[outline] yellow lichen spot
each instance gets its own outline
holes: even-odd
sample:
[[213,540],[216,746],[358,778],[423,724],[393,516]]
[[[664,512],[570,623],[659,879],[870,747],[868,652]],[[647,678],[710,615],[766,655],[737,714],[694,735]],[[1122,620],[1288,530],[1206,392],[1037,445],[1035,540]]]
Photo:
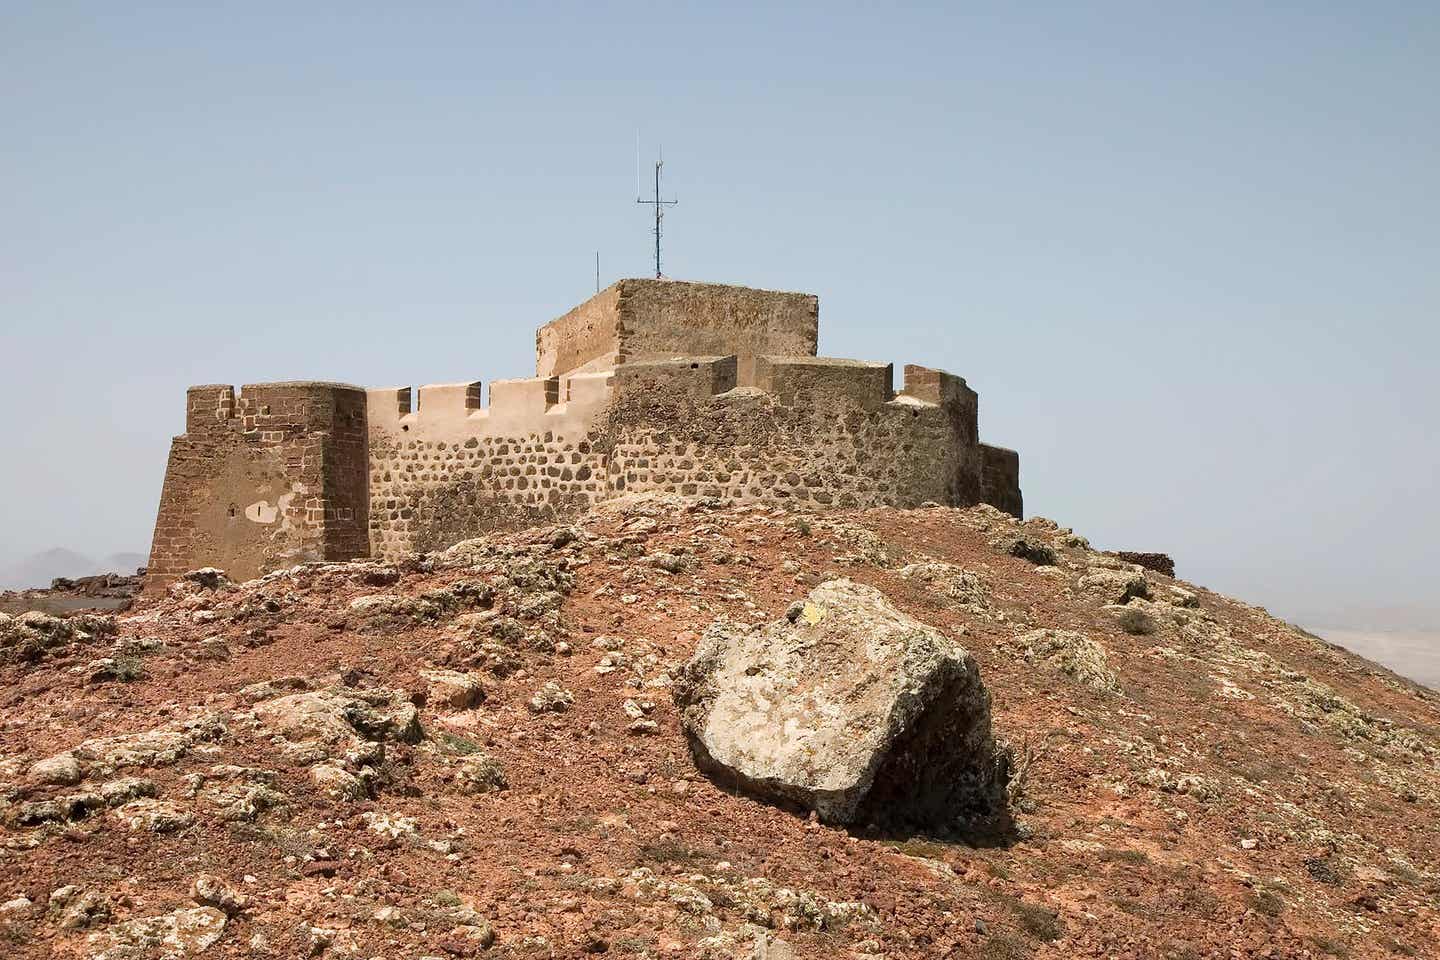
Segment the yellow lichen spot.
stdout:
[[806,602],[800,615],[806,624],[814,625],[824,618],[825,614],[824,608],[813,603]]

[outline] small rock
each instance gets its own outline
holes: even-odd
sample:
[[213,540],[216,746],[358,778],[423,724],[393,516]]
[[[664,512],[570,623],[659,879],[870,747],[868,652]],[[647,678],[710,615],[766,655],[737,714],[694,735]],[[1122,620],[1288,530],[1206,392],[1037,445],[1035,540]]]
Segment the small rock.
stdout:
[[1053,547],[1046,543],[1021,537],[1016,537],[1002,542],[1003,549],[1010,555],[1027,561],[1038,566],[1053,566],[1056,562],[1056,555]]
[[605,675],[614,672],[622,667],[628,662],[626,656],[622,653],[616,652],[612,652],[605,655],[594,668],[594,672],[599,675]]
[[157,792],[156,784],[150,780],[138,777],[123,777],[103,783],[100,788],[100,795],[107,806],[115,806],[140,797],[154,797]]
[[194,817],[168,801],[145,798],[133,800],[119,807],[113,812],[113,816],[128,829],[134,831],[160,833],[172,832],[189,826],[193,823]]
[[331,929],[310,926],[308,932],[308,947],[310,956],[318,956],[324,953],[335,941],[336,931]]
[[688,565],[687,558],[682,555],[671,553],[658,553],[652,556],[651,561],[656,567],[669,573],[678,574],[684,571]]
[[369,830],[392,839],[397,839],[416,836],[419,832],[415,819],[401,815],[375,812],[366,812],[361,816]]
[[1195,609],[1200,607],[1199,597],[1192,592],[1171,584],[1169,588],[1171,595],[1169,602],[1174,606],[1189,609]]
[[752,960],[795,960],[797,955],[790,943],[782,939],[762,933],[755,941]]
[[182,580],[190,582],[203,589],[214,590],[229,586],[232,582],[223,570],[211,567],[207,567],[191,571],[183,575]]
[[531,697],[528,703],[530,711],[537,714],[548,712],[564,712],[574,703],[574,694],[570,691],[561,687],[554,681],[549,681]]
[[484,701],[486,696],[485,686],[475,675],[452,670],[436,669],[420,671],[420,677],[427,682],[425,704],[431,708],[458,710],[471,709]]
[[80,763],[73,754],[66,752],[36,762],[29,768],[28,777],[37,783],[68,786],[79,783],[84,776]]
[[200,905],[216,907],[229,916],[233,916],[243,911],[249,902],[249,897],[241,893],[222,878],[209,874],[199,874],[192,883],[191,894],[193,900]]
[[467,793],[488,793],[503,790],[509,786],[501,766],[490,756],[482,752],[478,752],[466,756],[457,761],[454,768],[454,779]]
[[94,891],[82,891],[77,887],[72,885],[58,888],[51,893],[48,904],[48,912],[62,930],[79,930],[108,920],[111,912],[109,897]]
[[456,956],[474,956],[492,946],[495,941],[495,934],[489,924],[482,921],[477,923],[458,926],[451,930],[449,935],[440,943],[443,950]]
[[39,824],[61,820],[63,816],[59,804],[55,801],[28,801],[20,804],[6,813],[5,818],[8,824],[14,826],[34,826]]
[[1049,667],[1099,692],[1114,692],[1117,688],[1117,675],[1110,667],[1106,649],[1085,634],[1073,631],[1043,629],[1028,632],[1015,638],[1021,653],[1027,661]]
[[1135,598],[1150,599],[1149,584],[1144,574],[1139,572],[1092,567],[1088,573],[1079,579],[1078,585],[1081,590],[1099,594],[1109,603],[1124,604]]
[[338,763],[330,762],[322,762],[310,767],[311,780],[323,793],[334,799],[353,800],[363,799],[369,795],[368,783],[348,771]]
[[99,793],[87,792],[71,794],[56,799],[62,817],[67,820],[76,820],[84,818],[92,812],[105,806],[105,802]]
[[982,608],[989,603],[989,590],[983,579],[975,572],[955,565],[939,561],[926,561],[907,565],[899,571],[900,577],[923,583],[938,591],[942,591],[947,598],[975,608]]

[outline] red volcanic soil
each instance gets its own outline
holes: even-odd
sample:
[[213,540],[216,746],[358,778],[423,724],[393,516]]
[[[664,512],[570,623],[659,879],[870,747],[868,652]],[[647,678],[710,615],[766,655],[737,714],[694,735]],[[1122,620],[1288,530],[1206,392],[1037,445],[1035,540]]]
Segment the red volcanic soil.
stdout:
[[[1435,694],[1251,607],[1089,549],[1081,537],[1042,519],[1020,524],[988,508],[885,510],[817,517],[657,497],[614,504],[573,525],[489,537],[405,561],[302,566],[241,585],[203,574],[118,616],[0,618],[0,936],[10,957],[506,957],[1123,958],[1440,956],[1440,711]],[[669,694],[669,680],[716,618],[757,623],[777,618],[815,584],[841,576],[867,583],[974,654],[992,698],[994,730],[1015,752],[1014,835],[985,839],[834,828],[747,797],[696,773]],[[1015,537],[1053,549],[1056,564],[1040,566],[1011,554]]]

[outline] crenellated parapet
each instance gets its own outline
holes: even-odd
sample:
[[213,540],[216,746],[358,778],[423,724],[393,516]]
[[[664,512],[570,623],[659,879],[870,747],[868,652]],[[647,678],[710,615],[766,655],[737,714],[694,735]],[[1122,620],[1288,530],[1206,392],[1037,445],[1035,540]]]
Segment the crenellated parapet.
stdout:
[[487,399],[481,381],[421,386],[412,408],[410,388],[388,388],[368,391],[370,463],[370,539],[372,554],[388,556],[444,546],[482,530],[529,525],[578,511],[603,496],[603,475],[592,440],[610,404],[614,372],[602,371],[561,376],[491,381]]
[[653,491],[783,502],[816,508],[977,502],[981,497],[981,462],[976,441],[976,396],[959,377],[925,367],[907,366],[905,388],[896,393],[889,364],[811,356],[787,357],[763,355],[755,358],[753,386],[735,386],[736,357],[681,357],[622,365],[616,371],[616,396],[610,416],[612,439],[609,473],[615,492]]
[[186,431],[172,446],[151,560],[153,589],[191,568],[213,564],[243,578],[293,562],[366,556],[391,557],[444,546],[492,530],[566,519],[609,497],[649,491],[731,498],[817,509],[987,502],[1019,514],[1018,455],[978,440],[978,397],[962,378],[928,366],[907,365],[898,391],[891,364],[816,356],[819,300],[810,295],[654,280],[623,280],[537,331],[537,377],[369,389],[318,382],[196,386],[186,393]]
[[482,381],[425,385],[412,392],[410,387],[367,390],[367,406],[371,434],[392,434],[403,440],[423,436],[442,439],[582,430],[596,411],[602,409],[609,401],[613,372],[607,371],[558,377],[496,380],[490,383],[487,403]]

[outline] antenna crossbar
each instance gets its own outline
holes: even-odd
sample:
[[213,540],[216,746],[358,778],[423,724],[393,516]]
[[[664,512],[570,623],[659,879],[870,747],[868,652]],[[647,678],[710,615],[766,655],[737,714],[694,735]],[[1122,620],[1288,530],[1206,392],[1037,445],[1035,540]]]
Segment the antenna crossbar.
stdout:
[[636,202],[640,204],[653,205],[655,214],[654,239],[655,275],[657,279],[662,278],[661,259],[661,245],[663,213],[665,207],[678,204],[678,200],[665,200],[661,198],[660,186],[663,158],[656,161],[654,169],[654,199],[645,199],[638,196]]

